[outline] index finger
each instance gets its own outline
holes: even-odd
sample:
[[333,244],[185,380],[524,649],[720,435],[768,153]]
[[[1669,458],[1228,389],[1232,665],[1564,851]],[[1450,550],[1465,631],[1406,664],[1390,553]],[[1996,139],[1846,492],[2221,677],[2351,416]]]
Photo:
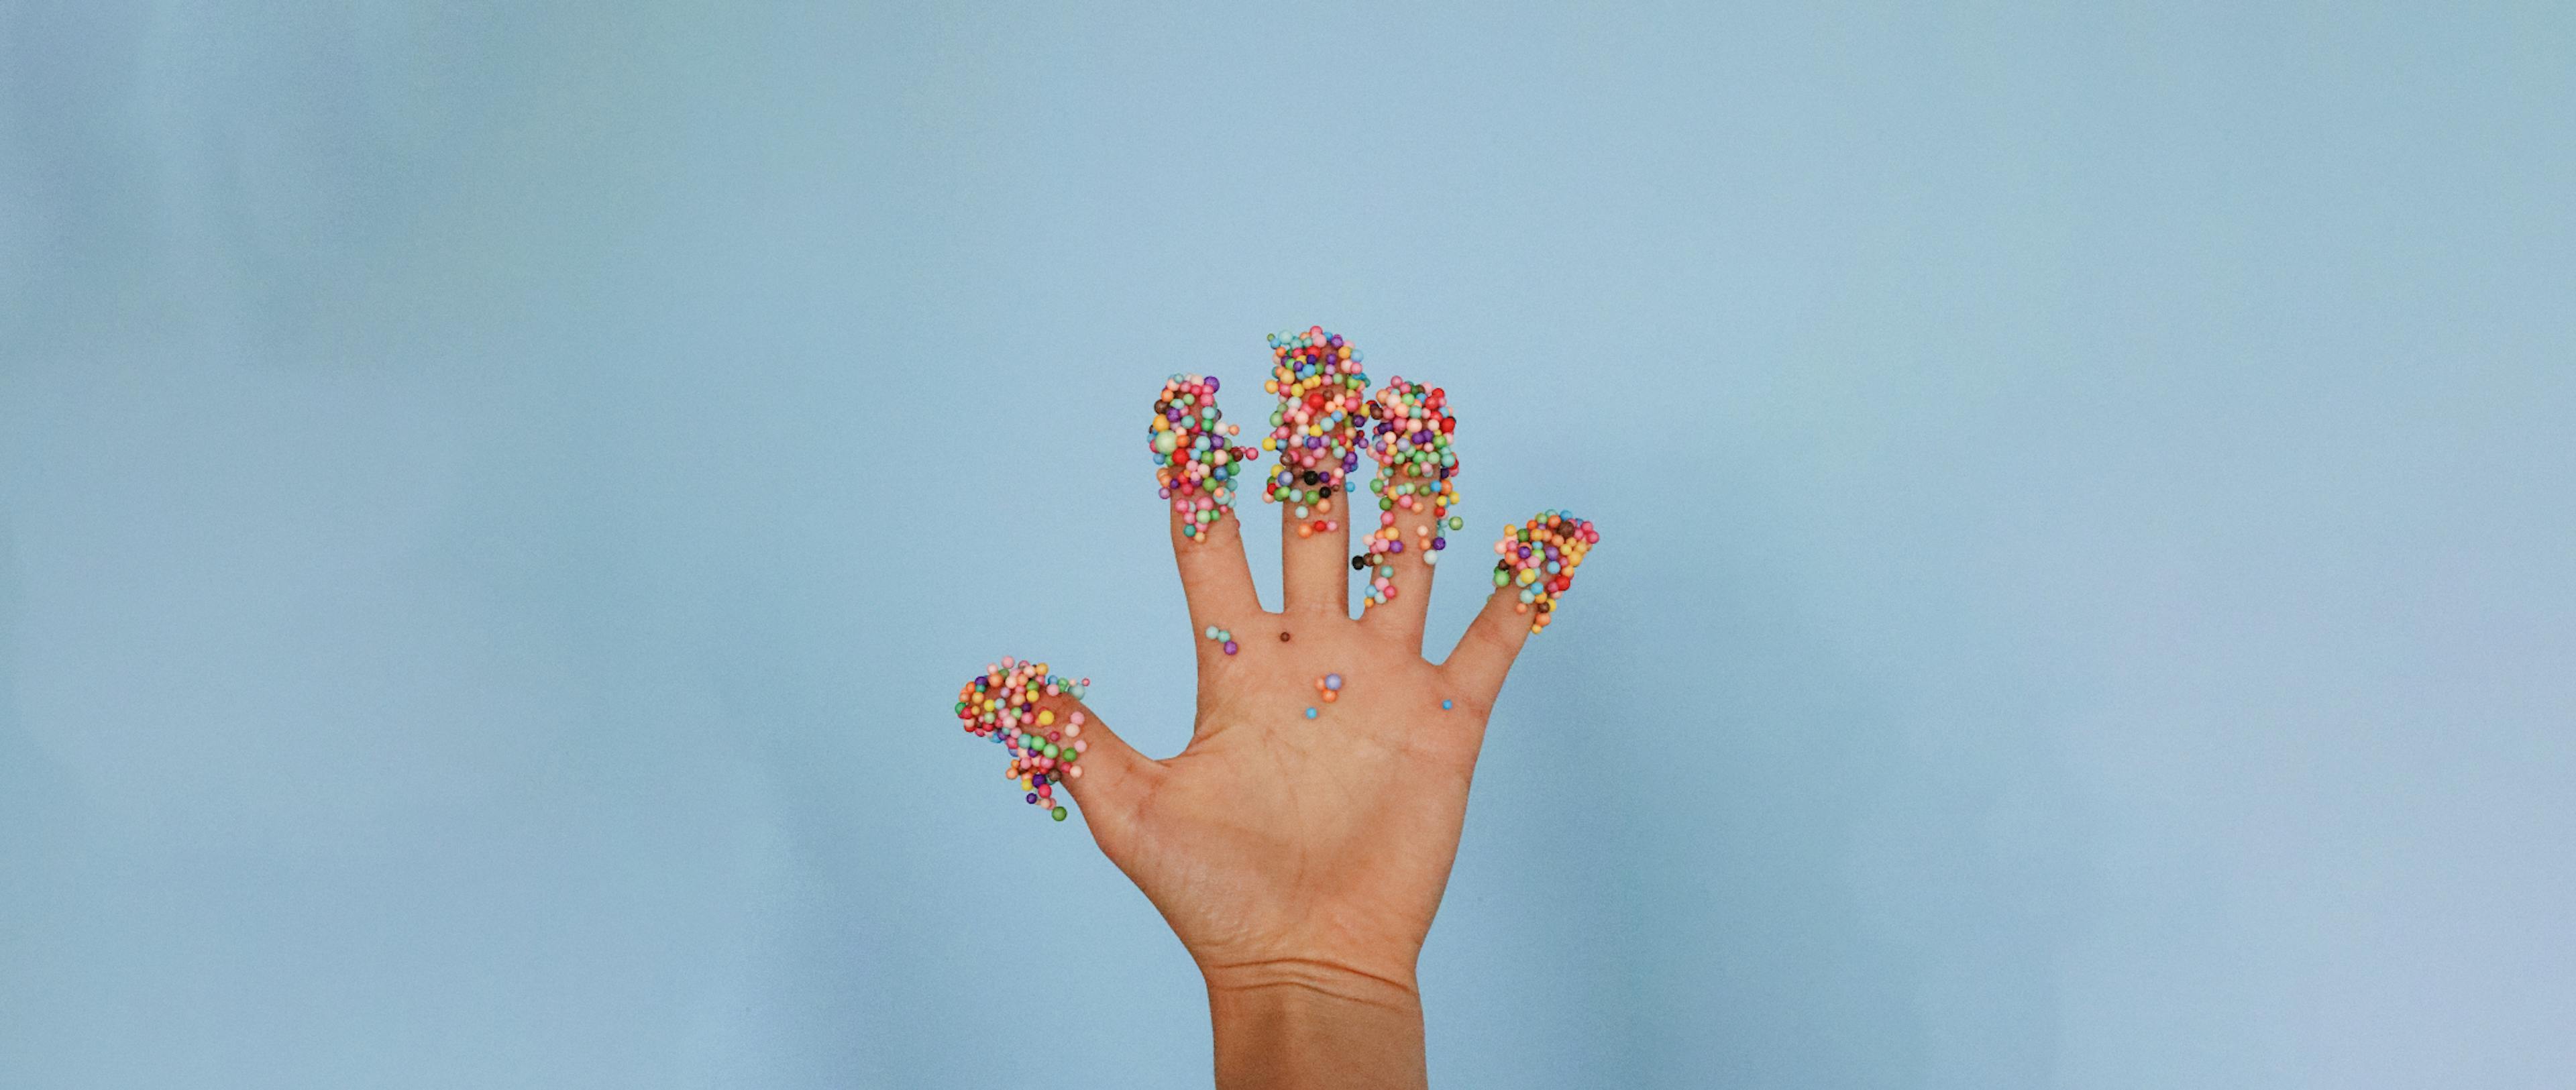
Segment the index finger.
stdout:
[[1235,444],[1241,428],[1223,422],[1215,398],[1221,382],[1212,376],[1174,375],[1162,385],[1148,429],[1148,445],[1154,460],[1158,494],[1168,502],[1172,543],[1194,631],[1212,623],[1222,624],[1260,611],[1242,543],[1239,520],[1234,510],[1239,481],[1257,457],[1257,450]]

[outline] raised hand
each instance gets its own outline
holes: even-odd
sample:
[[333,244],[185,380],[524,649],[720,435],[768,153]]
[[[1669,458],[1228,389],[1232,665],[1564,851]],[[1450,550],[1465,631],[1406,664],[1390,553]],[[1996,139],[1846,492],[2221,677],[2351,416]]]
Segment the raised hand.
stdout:
[[[1027,662],[998,664],[968,683],[957,708],[969,731],[1008,741],[1023,792],[1062,819],[1053,786],[1068,787],[1101,849],[1156,905],[1201,968],[1210,989],[1220,1085],[1419,1085],[1424,1081],[1416,961],[1451,870],[1488,713],[1525,638],[1544,624],[1598,532],[1575,517],[1550,511],[1515,528],[1495,548],[1485,608],[1442,664],[1421,652],[1430,586],[1452,531],[1457,463],[1442,391],[1398,379],[1371,396],[1356,351],[1319,329],[1275,339],[1272,380],[1281,405],[1259,447],[1281,454],[1262,490],[1281,507],[1284,607],[1274,614],[1260,608],[1231,503],[1259,451],[1215,411],[1216,380],[1178,376],[1163,387],[1149,432],[1199,662],[1196,726],[1182,753],[1156,761],[1127,746],[1080,698],[1083,687]],[[1378,479],[1357,500],[1345,490],[1363,458],[1380,463]],[[1366,614],[1350,617],[1350,581],[1365,577]],[[1352,523],[1367,531],[1366,552],[1351,556]]]

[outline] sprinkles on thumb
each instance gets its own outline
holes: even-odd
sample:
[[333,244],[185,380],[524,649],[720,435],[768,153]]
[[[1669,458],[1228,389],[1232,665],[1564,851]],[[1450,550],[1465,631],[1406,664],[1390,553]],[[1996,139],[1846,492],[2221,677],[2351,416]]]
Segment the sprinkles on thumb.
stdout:
[[1043,808],[1055,821],[1064,821],[1068,810],[1055,799],[1055,788],[1061,780],[1082,778],[1083,771],[1077,764],[1088,743],[1080,738],[1087,717],[1077,709],[1060,721],[1053,710],[1038,707],[1040,696],[1082,697],[1090,683],[1088,678],[1077,681],[1049,673],[1046,664],[1005,657],[962,686],[954,709],[966,733],[1004,745],[1010,757],[1004,775],[1018,784],[1028,804]]

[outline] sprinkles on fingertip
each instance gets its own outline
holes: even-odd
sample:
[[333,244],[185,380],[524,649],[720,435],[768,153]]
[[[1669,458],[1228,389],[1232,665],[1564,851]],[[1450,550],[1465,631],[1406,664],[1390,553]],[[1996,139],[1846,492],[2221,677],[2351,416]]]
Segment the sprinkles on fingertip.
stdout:
[[1493,548],[1500,557],[1492,577],[1497,590],[1518,586],[1517,613],[1534,614],[1530,631],[1535,634],[1550,624],[1559,597],[1570,587],[1573,572],[1600,537],[1594,524],[1567,511],[1543,511],[1522,525],[1509,528]]
[[1081,710],[1073,710],[1060,724],[1053,710],[1039,707],[1040,696],[1082,697],[1090,682],[1087,678],[1077,681],[1049,673],[1046,664],[1006,657],[963,685],[954,709],[966,732],[1004,745],[1010,755],[1005,777],[1018,783],[1027,803],[1043,808],[1056,822],[1066,820],[1068,810],[1056,801],[1054,789],[1063,778],[1080,779],[1084,772],[1076,763],[1089,744],[1080,738],[1086,718]]
[[1171,503],[1173,511],[1184,519],[1180,532],[1186,538],[1199,542],[1232,508],[1236,492],[1234,480],[1257,453],[1253,448],[1234,446],[1230,438],[1240,434],[1239,425],[1223,424],[1214,398],[1221,382],[1212,376],[1175,375],[1167,380],[1155,403],[1148,433],[1159,496]]
[[1427,565],[1434,565],[1447,545],[1446,532],[1463,528],[1464,520],[1449,513],[1459,498],[1453,482],[1460,465],[1450,442],[1457,420],[1447,412],[1445,391],[1398,377],[1363,407],[1374,423],[1368,450],[1381,468],[1369,487],[1377,494],[1380,526],[1368,535],[1363,553],[1352,558],[1353,570],[1368,573],[1368,586],[1363,594],[1362,611],[1398,597],[1393,558],[1411,550]]
[[1261,441],[1261,450],[1279,452],[1280,459],[1265,487],[1264,499],[1288,505],[1300,538],[1340,529],[1339,520],[1332,518],[1335,496],[1346,492],[1347,475],[1357,469],[1360,426],[1366,400],[1367,377],[1360,368],[1364,356],[1342,337],[1314,326],[1303,332],[1270,336],[1274,360],[1273,376],[1263,387],[1281,398],[1270,419],[1273,431]]

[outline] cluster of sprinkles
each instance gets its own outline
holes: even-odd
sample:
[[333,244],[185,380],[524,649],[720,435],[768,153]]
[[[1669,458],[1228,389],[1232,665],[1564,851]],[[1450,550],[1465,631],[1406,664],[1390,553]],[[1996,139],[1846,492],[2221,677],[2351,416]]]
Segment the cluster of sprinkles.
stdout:
[[1060,726],[1053,711],[1037,707],[1040,696],[1068,695],[1078,698],[1086,692],[1090,679],[1074,680],[1050,673],[1046,664],[1005,657],[962,686],[955,709],[966,732],[1005,745],[1010,757],[1005,777],[1018,783],[1028,804],[1043,807],[1056,822],[1066,820],[1067,809],[1055,801],[1055,787],[1062,779],[1080,779],[1084,772],[1076,763],[1088,746],[1081,738],[1085,715],[1077,709]]
[[1517,613],[1535,613],[1531,628],[1533,635],[1549,625],[1557,599],[1569,588],[1574,569],[1580,565],[1588,549],[1600,539],[1595,524],[1564,511],[1549,510],[1532,517],[1525,524],[1509,528],[1494,549],[1501,558],[1494,569],[1493,582],[1497,589],[1519,586]]
[[1203,632],[1204,637],[1213,642],[1221,642],[1223,653],[1230,656],[1237,654],[1239,647],[1230,631],[1216,626],[1210,625]]
[[1263,387],[1281,398],[1270,420],[1273,432],[1261,441],[1261,449],[1278,451],[1281,459],[1265,487],[1264,499],[1289,505],[1301,538],[1339,529],[1339,521],[1332,518],[1334,496],[1345,491],[1346,476],[1357,469],[1359,439],[1368,379],[1360,368],[1364,356],[1341,337],[1314,326],[1303,332],[1270,336],[1274,359],[1273,377]]
[[[1448,514],[1459,498],[1453,481],[1460,467],[1451,440],[1457,420],[1446,411],[1446,391],[1396,377],[1364,407],[1373,422],[1374,435],[1367,448],[1381,469],[1369,487],[1377,494],[1380,524],[1366,539],[1364,552],[1352,558],[1352,569],[1368,573],[1369,585],[1363,594],[1363,609],[1397,598],[1392,559],[1412,549],[1426,565],[1436,565],[1441,550],[1447,547],[1446,531],[1464,528],[1463,518]],[[1410,529],[1413,539],[1408,547],[1405,531]]]
[[1344,683],[1342,675],[1335,673],[1329,673],[1316,679],[1314,683],[1322,701],[1327,704],[1336,702]]
[[1169,501],[1175,513],[1183,517],[1182,535],[1198,541],[1231,509],[1235,494],[1234,478],[1256,453],[1252,448],[1234,446],[1229,439],[1241,433],[1238,425],[1223,424],[1214,398],[1221,382],[1211,376],[1175,375],[1168,379],[1155,403],[1148,435],[1160,497]]

